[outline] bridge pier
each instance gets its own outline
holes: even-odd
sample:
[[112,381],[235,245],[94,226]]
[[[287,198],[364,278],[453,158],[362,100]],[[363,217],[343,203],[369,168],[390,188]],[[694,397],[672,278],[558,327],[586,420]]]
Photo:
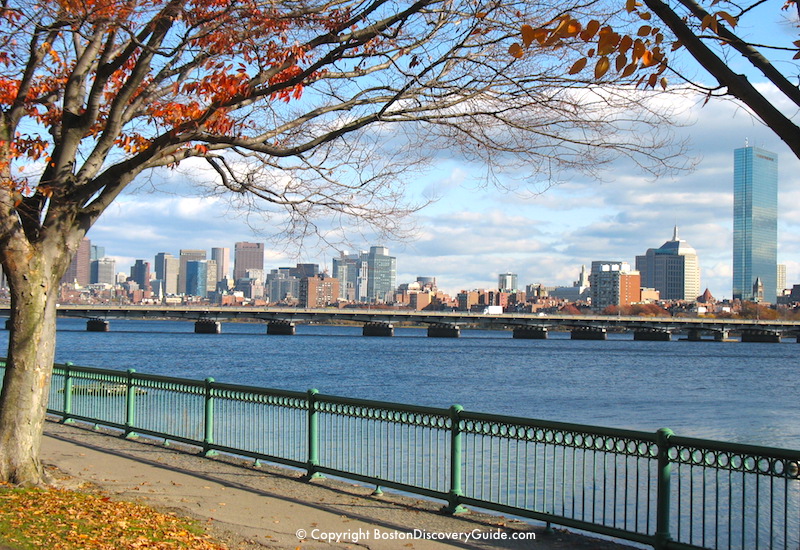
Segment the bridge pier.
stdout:
[[642,329],[634,330],[634,340],[643,341],[671,341],[671,333],[669,330],[657,328],[646,328]]
[[86,328],[87,332],[109,332],[110,328],[109,322],[102,319],[96,318],[92,318],[87,321]]
[[762,329],[748,329],[741,331],[741,342],[774,343],[781,343],[781,333],[777,331],[766,330]]
[[217,321],[206,319],[201,319],[196,321],[194,327],[194,332],[198,334],[221,334],[221,324]]
[[687,340],[695,342],[704,341],[711,341],[722,342],[726,340],[729,335],[729,331],[725,330],[709,330],[712,334],[712,339],[703,338],[703,331],[699,329],[689,329],[687,332]]
[[287,320],[272,320],[268,322],[267,331],[267,335],[294,335],[296,331],[295,323]]
[[394,328],[391,323],[381,322],[368,322],[363,325],[362,334],[364,336],[368,336],[389,337],[394,336]]
[[513,328],[513,339],[547,339],[548,331],[546,327],[522,326]]
[[429,325],[427,332],[428,337],[447,338],[456,338],[460,337],[460,327],[457,325],[437,323]]
[[600,327],[592,327],[586,326],[584,327],[576,327],[571,330],[571,339],[576,340],[607,340],[607,329]]

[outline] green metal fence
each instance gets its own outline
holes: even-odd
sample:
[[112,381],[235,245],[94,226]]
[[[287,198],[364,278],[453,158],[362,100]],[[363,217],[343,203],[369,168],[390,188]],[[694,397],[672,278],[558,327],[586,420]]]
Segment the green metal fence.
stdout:
[[314,390],[295,392],[184,379],[55,364],[48,411],[66,421],[79,420],[120,429],[126,435],[143,434],[199,446],[205,453],[226,452],[304,469],[309,476],[329,474],[445,500],[445,509],[455,513],[467,505],[613,536],[666,549],[709,548],[732,549],[800,549],[800,452],[680,437],[665,429],[652,433],[519,418],[464,411],[460,406],[443,409],[322,395]]

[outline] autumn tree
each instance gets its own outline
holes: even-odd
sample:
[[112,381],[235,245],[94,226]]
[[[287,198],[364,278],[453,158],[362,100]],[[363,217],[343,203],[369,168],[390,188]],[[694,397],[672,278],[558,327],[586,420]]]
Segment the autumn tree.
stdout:
[[[743,104],[781,139],[800,159],[800,127],[795,114],[800,105],[797,61],[800,57],[800,42],[798,34],[800,7],[795,0],[786,0],[782,7],[781,22],[775,23],[781,4],[759,0],[735,2],[726,0],[619,0],[620,12],[605,19],[592,18],[583,11],[568,8],[551,22],[524,24],[520,32],[522,43],[514,43],[509,50],[512,56],[521,58],[532,45],[559,48],[574,48],[584,53],[569,70],[569,74],[582,74],[594,85],[608,76],[628,78],[631,84],[643,88],[667,87],[671,81],[686,85],[711,97],[734,98]],[[715,81],[707,84],[704,77],[695,77],[683,51]],[[777,99],[770,99],[758,82],[770,83],[777,94]]]
[[618,155],[628,155],[655,171],[668,167],[676,151],[664,150],[664,115],[612,84],[588,90],[569,77],[570,55],[544,48],[532,58],[517,62],[506,53],[521,18],[548,22],[556,16],[550,3],[431,0],[388,2],[381,0],[64,0],[7,0],[0,9],[0,259],[11,289],[11,312],[8,357],[0,400],[0,480],[30,484],[40,483],[43,475],[38,456],[54,353],[57,289],[78,244],[105,210],[141,174],[190,162],[204,162],[205,171],[193,164],[193,170],[246,205],[259,203],[279,212],[280,231],[329,238],[317,220],[329,218],[342,225],[353,219],[393,232],[399,219],[419,206],[402,194],[404,171],[435,154],[458,154],[491,167],[488,177],[501,167],[546,182],[561,170],[591,170]]

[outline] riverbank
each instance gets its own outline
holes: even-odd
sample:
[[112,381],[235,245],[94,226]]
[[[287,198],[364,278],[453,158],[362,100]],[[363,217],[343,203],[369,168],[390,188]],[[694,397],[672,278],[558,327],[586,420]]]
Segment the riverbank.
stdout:
[[223,455],[211,459],[198,456],[193,448],[165,447],[155,440],[127,441],[107,432],[48,422],[42,447],[42,461],[66,480],[72,488],[90,487],[107,493],[111,498],[138,502],[200,520],[209,525],[212,534],[232,549],[243,550],[298,548],[306,549],[367,547],[373,550],[405,548],[435,550],[446,548],[563,550],[570,549],[629,550],[629,546],[561,530],[546,533],[543,525],[535,525],[510,518],[473,511],[456,516],[440,514],[441,503],[386,492],[379,496],[372,495],[372,488],[332,479],[302,480],[303,472],[263,465]]

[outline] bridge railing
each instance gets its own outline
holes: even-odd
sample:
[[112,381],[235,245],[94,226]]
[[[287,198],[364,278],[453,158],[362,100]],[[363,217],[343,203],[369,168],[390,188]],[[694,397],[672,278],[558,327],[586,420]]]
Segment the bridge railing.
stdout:
[[443,409],[322,395],[314,390],[295,392],[144,374],[55,364],[48,411],[66,422],[78,420],[119,429],[128,437],[142,434],[198,446],[205,453],[226,452],[303,469],[310,476],[328,474],[441,499],[450,513],[471,506],[586,530],[663,548],[792,549],[800,548],[800,451],[795,451],[680,437],[665,429],[654,433],[537,420],[464,411],[459,406]]

